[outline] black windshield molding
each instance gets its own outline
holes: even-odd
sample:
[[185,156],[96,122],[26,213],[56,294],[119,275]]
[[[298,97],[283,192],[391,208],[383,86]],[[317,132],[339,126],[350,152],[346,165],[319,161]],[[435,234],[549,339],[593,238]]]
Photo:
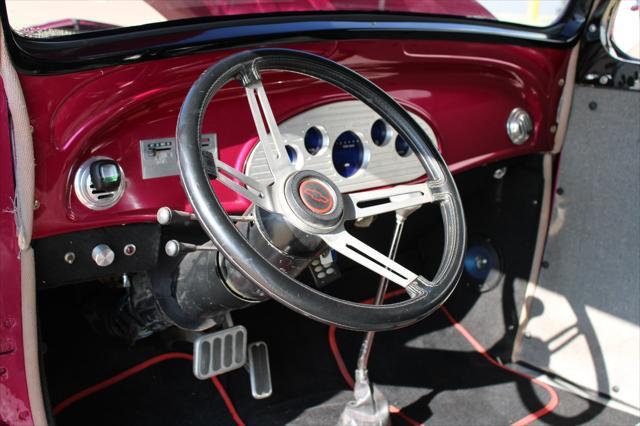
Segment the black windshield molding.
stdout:
[[289,13],[197,18],[92,32],[69,36],[45,39],[33,39],[18,35],[9,27],[5,2],[1,0],[0,6],[5,39],[15,66],[22,73],[36,75],[60,74],[104,67],[224,49],[262,47],[278,44],[329,40],[372,39],[453,40],[502,43],[539,47],[571,48],[579,40],[584,30],[593,0],[575,1],[571,3],[560,20],[549,27],[538,28],[489,20],[418,14],[335,12]]

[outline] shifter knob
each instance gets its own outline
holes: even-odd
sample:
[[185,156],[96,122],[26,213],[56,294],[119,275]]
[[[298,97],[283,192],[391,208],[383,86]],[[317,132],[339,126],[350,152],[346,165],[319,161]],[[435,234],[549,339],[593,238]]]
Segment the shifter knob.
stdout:
[[97,244],[93,249],[91,254],[94,261],[97,265],[101,267],[105,267],[111,265],[115,258],[115,254],[113,250],[109,246],[105,244]]

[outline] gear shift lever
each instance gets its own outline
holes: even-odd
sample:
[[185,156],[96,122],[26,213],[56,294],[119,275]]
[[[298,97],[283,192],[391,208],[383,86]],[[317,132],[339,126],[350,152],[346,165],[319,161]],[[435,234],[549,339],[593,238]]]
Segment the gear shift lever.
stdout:
[[[382,393],[370,383],[367,369],[375,332],[371,331],[366,333],[366,335],[362,343],[355,373],[354,401],[348,402],[338,422],[339,426],[354,426],[358,425],[377,426],[385,426],[390,425],[389,408],[388,402]],[[405,222],[408,216],[420,208],[420,205],[397,210],[395,227],[388,258],[395,260]],[[381,276],[374,304],[382,304],[388,285],[389,280]],[[394,201],[396,197],[392,197],[390,201]]]

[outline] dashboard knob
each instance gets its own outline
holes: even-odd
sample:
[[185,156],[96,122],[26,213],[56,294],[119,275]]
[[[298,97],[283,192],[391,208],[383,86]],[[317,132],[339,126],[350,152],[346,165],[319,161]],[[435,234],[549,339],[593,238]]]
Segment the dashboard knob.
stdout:
[[511,111],[506,124],[507,133],[513,144],[518,145],[522,145],[529,139],[533,132],[534,128],[533,120],[532,119],[528,112],[521,108],[516,108]]
[[105,244],[97,244],[93,249],[91,254],[94,261],[97,265],[101,267],[105,267],[111,265],[115,258],[115,254],[113,250],[109,246]]

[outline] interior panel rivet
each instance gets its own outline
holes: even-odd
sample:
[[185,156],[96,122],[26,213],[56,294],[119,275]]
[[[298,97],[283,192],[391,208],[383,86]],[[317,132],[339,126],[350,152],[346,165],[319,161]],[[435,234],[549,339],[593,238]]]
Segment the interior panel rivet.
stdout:
[[124,245],[123,251],[126,256],[131,256],[135,254],[137,249],[135,245],[131,243]]
[[617,392],[615,393],[619,392],[620,389],[619,386],[615,385],[612,388],[613,392]]
[[565,80],[564,79],[560,79],[558,82],[559,87],[563,87],[565,83]]
[[73,264],[75,260],[76,256],[74,252],[66,252],[64,256],[64,261],[68,264]]
[[34,200],[34,210],[35,210],[39,209],[40,205],[40,204],[39,200],[35,199],[37,200]]
[[553,133],[551,134],[556,133],[557,129],[557,125],[553,124],[555,125],[552,125],[550,128],[550,132]]
[[590,101],[588,105],[589,109],[593,111],[597,109],[597,102],[594,101]]
[[507,168],[505,167],[501,167],[495,170],[493,175],[494,179],[499,179],[497,180],[504,178],[507,172]]

